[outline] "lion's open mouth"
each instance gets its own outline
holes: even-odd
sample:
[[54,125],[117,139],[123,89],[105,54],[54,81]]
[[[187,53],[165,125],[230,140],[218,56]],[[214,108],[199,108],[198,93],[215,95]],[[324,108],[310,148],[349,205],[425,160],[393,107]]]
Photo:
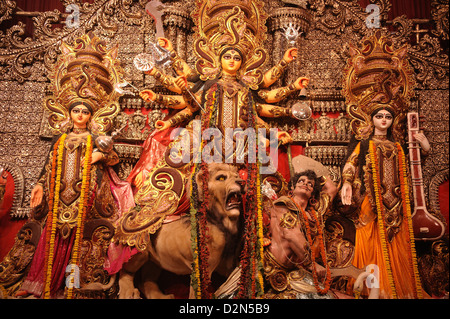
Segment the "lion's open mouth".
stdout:
[[226,202],[226,209],[228,210],[238,208],[240,208],[240,206],[242,199],[241,193],[236,191],[233,191],[228,194]]

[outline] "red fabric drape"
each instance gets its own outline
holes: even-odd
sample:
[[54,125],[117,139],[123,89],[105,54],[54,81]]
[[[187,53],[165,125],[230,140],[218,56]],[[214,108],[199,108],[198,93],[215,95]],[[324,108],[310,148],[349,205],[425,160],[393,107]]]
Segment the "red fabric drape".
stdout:
[[11,173],[7,172],[7,178],[4,197],[2,202],[0,204],[0,261],[2,261],[4,257],[9,251],[13,245],[15,240],[16,235],[26,221],[25,219],[12,219],[10,216],[10,210],[13,204],[14,188],[15,184]]
[[[406,15],[410,19],[416,18],[425,19],[431,19],[431,0],[391,0],[392,7],[388,15],[389,20],[393,20],[396,16]],[[359,0],[360,5],[364,8],[371,3],[369,0]]]
[[[56,9],[63,13],[65,12],[65,8],[60,0],[39,0],[35,1],[25,0],[16,0],[16,11],[35,12],[40,12],[53,11]],[[23,22],[26,26],[25,31],[27,37],[32,37],[33,31],[33,24],[32,17],[17,16],[16,14],[11,20],[1,23],[0,30],[5,30],[9,28],[14,25],[18,24],[18,22]],[[93,3],[96,0],[83,0],[83,2]],[[58,27],[61,25],[54,25]]]
[[446,232],[448,235],[449,231],[449,222],[450,224],[449,216],[449,181],[447,180],[439,186],[439,188],[438,192],[440,208],[441,212],[447,223]]

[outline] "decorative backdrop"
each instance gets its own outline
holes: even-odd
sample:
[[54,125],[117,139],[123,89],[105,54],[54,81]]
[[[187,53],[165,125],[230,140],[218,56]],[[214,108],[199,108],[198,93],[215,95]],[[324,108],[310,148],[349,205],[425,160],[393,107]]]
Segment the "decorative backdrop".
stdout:
[[[282,28],[292,23],[303,32],[297,41],[299,55],[279,82],[279,86],[291,82],[299,76],[311,77],[307,100],[314,112],[310,120],[301,122],[292,120],[282,122],[273,119],[269,124],[289,131],[294,138],[293,155],[302,154],[320,161],[329,169],[335,181],[339,181],[339,167],[350,137],[342,89],[343,69],[346,63],[348,43],[358,43],[364,36],[373,31],[369,26],[378,21],[381,27],[387,28],[395,42],[395,49],[407,42],[409,61],[414,69],[417,86],[411,108],[425,116],[424,128],[433,149],[423,165],[424,184],[430,210],[441,219],[448,216],[448,197],[442,196],[448,188],[449,146],[449,119],[448,0],[403,1],[372,0],[264,0],[265,8],[269,14],[266,50],[272,54],[267,69],[277,62],[288,47]],[[44,1],[0,0],[0,166],[7,167],[14,177],[13,208],[3,209],[0,216],[0,227],[15,233],[18,229],[8,226],[27,216],[31,190],[36,182],[49,149],[51,136],[43,106],[43,99],[48,94],[49,72],[56,61],[61,40],[70,41],[91,30],[111,45],[119,45],[119,59],[123,64],[127,80],[140,89],[156,86],[153,78],[136,70],[132,63],[134,56],[145,51],[151,41],[155,41],[154,19],[143,10],[149,0],[48,0]],[[139,156],[142,143],[154,127],[154,122],[164,116],[167,110],[158,106],[152,109],[137,96],[125,95],[120,99],[121,111],[116,119],[116,128],[129,123],[121,135],[116,149],[122,159],[118,168],[119,177],[125,179]],[[195,0],[164,0],[163,21],[166,36],[173,42],[180,56],[193,66],[195,57],[191,54],[193,21],[190,15]],[[374,11],[365,12],[369,5],[377,5],[378,15],[371,21]],[[155,92],[166,93],[162,87],[156,87]],[[0,259],[9,247],[2,247]],[[10,233],[2,231],[2,236],[10,238]]]

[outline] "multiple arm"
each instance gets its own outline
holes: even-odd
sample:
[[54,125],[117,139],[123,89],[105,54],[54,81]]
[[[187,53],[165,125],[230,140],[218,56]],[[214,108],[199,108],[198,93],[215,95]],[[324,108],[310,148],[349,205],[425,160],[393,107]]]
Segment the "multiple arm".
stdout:
[[[193,101],[193,97],[186,90],[191,84],[186,80],[195,76],[197,74],[178,55],[174,50],[170,41],[164,38],[158,38],[158,44],[169,51],[173,64],[175,70],[179,76],[175,78],[164,74],[159,70],[155,68],[146,73],[153,76],[169,90],[180,95],[164,95],[158,94],[150,90],[144,90],[140,92],[140,96],[147,102],[156,102],[169,108],[182,110],[169,120],[165,121],[157,121],[156,128],[161,130],[180,123],[190,118],[194,112],[198,109],[196,101]],[[291,116],[290,109],[268,104],[271,103],[276,103],[308,85],[309,79],[300,76],[295,82],[288,86],[279,88],[272,90],[263,90],[275,82],[282,74],[287,65],[297,57],[297,49],[292,48],[287,50],[280,62],[265,73],[259,96],[267,103],[257,103],[256,107],[258,115],[264,117],[272,117]],[[277,133],[283,144],[292,142],[292,139],[287,132],[280,132]],[[260,126],[269,127],[260,117],[258,120]],[[197,93],[194,96],[199,103],[201,99]]]
[[263,78],[263,82],[260,86],[261,89],[267,88],[280,78],[284,71],[290,62],[291,63],[295,58],[296,60],[298,50],[295,48],[291,48],[286,51],[283,57],[278,63],[265,73]]

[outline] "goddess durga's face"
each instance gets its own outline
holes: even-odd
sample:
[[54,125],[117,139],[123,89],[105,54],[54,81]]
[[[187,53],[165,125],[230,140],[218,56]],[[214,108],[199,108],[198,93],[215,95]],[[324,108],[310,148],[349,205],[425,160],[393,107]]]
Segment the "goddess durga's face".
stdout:
[[222,56],[221,61],[221,62],[223,73],[230,75],[236,75],[237,71],[240,69],[242,62],[242,58],[238,52],[234,50],[229,50]]

